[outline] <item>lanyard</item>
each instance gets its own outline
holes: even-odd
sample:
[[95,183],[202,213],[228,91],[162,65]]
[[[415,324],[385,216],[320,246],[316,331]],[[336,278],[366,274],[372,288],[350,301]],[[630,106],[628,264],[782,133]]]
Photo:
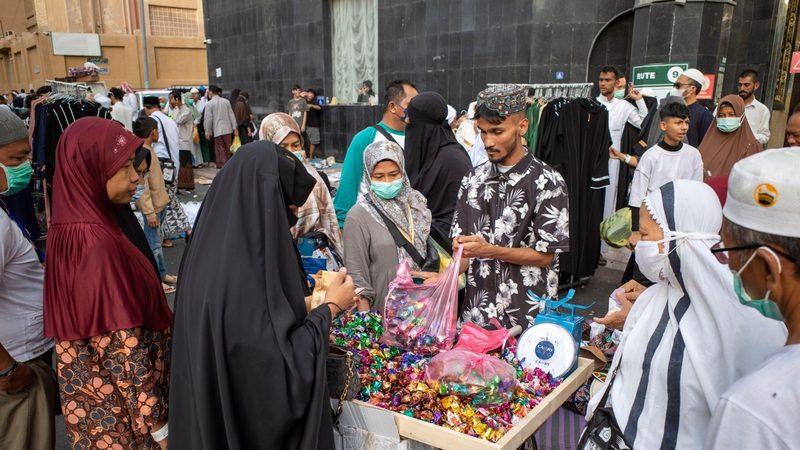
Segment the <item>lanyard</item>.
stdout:
[[36,246],[32,237],[28,231],[23,225],[21,220],[13,213],[7,208],[7,205],[0,200],[0,209],[2,209],[17,226],[19,228],[23,235],[29,242],[33,248],[36,253],[38,260],[43,266],[45,262],[45,253]]

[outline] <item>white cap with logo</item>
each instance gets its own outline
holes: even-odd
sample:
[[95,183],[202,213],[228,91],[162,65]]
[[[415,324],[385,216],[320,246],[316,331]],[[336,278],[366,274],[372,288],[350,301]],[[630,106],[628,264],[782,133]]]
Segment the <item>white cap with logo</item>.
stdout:
[[682,72],[682,74],[702,85],[702,90],[707,90],[710,84],[710,81],[702,72],[695,68],[692,68]]
[[737,162],[732,169],[729,179],[727,200],[723,212],[726,218],[737,225],[760,232],[789,237],[800,238],[800,178],[797,173],[800,168],[800,147],[791,147],[764,151]]

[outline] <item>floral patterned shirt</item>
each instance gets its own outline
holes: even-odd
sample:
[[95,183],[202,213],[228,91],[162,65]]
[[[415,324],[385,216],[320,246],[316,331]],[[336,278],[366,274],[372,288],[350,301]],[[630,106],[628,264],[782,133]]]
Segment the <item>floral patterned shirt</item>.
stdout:
[[[532,248],[539,252],[556,253],[569,252],[568,196],[566,184],[560,174],[528,153],[520,162],[505,173],[499,171],[497,165],[489,162],[475,168],[461,182],[451,235],[479,235],[492,245],[510,248]],[[541,298],[556,298],[559,278],[559,264],[557,254],[549,267],[521,266],[502,261],[482,258],[472,258],[467,273],[466,296],[462,320],[484,325],[495,316],[506,328],[520,324],[524,329],[531,326],[542,305],[529,291]]]

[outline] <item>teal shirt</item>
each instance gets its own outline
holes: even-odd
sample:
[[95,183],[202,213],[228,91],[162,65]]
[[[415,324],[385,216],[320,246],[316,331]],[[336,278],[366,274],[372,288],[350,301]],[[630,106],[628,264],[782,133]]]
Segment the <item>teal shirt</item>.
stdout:
[[[334,201],[334,205],[340,229],[344,227],[345,220],[348,213],[357,200],[362,179],[363,171],[363,154],[367,146],[373,143],[378,132],[372,127],[368,127],[356,134],[350,144],[346,153],[342,169],[340,181]],[[381,121],[377,124],[393,135],[404,137],[405,133],[390,128]]]

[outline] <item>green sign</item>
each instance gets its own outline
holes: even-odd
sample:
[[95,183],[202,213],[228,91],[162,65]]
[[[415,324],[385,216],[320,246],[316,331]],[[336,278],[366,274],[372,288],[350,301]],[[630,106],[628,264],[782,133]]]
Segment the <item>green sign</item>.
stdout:
[[672,86],[682,72],[688,69],[688,63],[674,63],[672,64],[657,64],[653,65],[637,66],[633,68],[633,77],[632,81],[635,87],[639,88],[646,87],[665,87]]

